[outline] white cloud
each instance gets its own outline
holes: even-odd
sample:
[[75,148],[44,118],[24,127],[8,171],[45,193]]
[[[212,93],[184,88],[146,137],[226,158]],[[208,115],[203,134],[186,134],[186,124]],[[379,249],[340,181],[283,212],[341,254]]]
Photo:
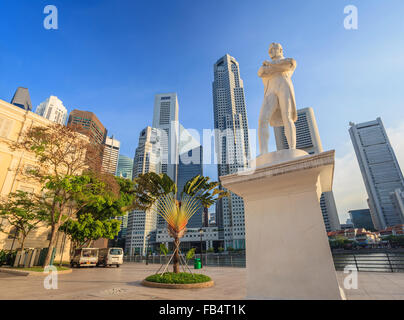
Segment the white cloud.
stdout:
[[[341,224],[344,223],[349,216],[347,211],[354,209],[368,208],[367,201],[368,196],[365,187],[362,176],[354,150],[351,142],[349,139],[343,148],[345,152],[342,157],[336,157],[334,180],[333,189]],[[404,148],[403,144],[404,136],[404,122],[395,128],[388,128],[386,129],[389,139],[394,150],[399,163],[402,168],[404,163]]]

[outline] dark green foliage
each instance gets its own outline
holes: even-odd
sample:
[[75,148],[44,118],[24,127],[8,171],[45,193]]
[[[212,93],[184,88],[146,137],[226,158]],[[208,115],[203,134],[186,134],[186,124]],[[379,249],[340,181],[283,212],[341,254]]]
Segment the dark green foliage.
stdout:
[[343,237],[337,237],[329,240],[329,244],[331,249],[336,249],[349,248],[353,246],[354,241],[348,240],[347,238]]
[[133,205],[133,209],[144,210],[150,209],[157,200],[161,196],[172,193],[172,194],[176,194],[177,190],[177,186],[171,179],[168,175],[164,174],[157,174],[153,172],[150,172],[145,174],[140,175],[134,180],[135,186],[135,195]]
[[200,274],[182,273],[164,273],[163,275],[159,274],[157,274],[150,276],[146,278],[147,281],[160,283],[177,284],[184,284],[201,283],[211,281],[211,278],[205,275]]
[[75,216],[65,221],[59,229],[69,235],[74,244],[75,248],[89,246],[91,242],[102,238],[113,239],[119,234],[121,222],[112,218],[124,215],[127,208],[131,207],[134,197],[133,181],[119,177],[107,176],[100,176],[93,173],[87,173],[88,183],[88,187],[85,194],[82,194],[80,199],[76,201],[82,206]]
[[0,250],[0,266],[3,265],[13,265],[17,254],[17,251]]
[[80,215],[77,220],[68,219],[65,223],[58,229],[68,234],[76,247],[90,246],[91,242],[97,240],[101,238],[113,239],[119,233],[121,221],[117,220],[113,220],[107,219],[101,220],[94,218],[90,213]]
[[404,247],[404,237],[403,235],[399,236],[395,235],[391,235],[383,239],[389,241],[392,246],[395,247]]
[[14,227],[14,229],[19,236],[18,238],[21,246],[21,250],[23,250],[25,241],[29,233],[37,227],[42,222],[48,220],[47,212],[44,205],[38,201],[38,198],[33,194],[21,191],[17,191],[14,193],[10,193],[7,198],[0,200],[0,218],[6,219],[10,225]]
[[226,196],[228,196],[228,192],[223,190],[219,187],[221,183],[217,182],[209,182],[210,178],[198,175],[188,181],[184,187],[183,191],[182,191],[181,195],[186,194],[192,197],[196,197],[201,203],[203,207],[208,208],[218,200]]

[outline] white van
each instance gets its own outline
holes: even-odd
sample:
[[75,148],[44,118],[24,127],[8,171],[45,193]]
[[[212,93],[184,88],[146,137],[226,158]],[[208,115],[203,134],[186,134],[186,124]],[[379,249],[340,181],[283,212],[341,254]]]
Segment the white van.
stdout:
[[98,262],[98,266],[102,265],[103,267],[115,265],[119,268],[122,263],[123,265],[123,249],[121,248],[101,248],[103,249],[99,249]]
[[96,266],[98,261],[98,257],[99,249],[95,248],[81,248],[83,249],[79,249],[75,250],[73,257],[70,262],[71,267],[85,267]]

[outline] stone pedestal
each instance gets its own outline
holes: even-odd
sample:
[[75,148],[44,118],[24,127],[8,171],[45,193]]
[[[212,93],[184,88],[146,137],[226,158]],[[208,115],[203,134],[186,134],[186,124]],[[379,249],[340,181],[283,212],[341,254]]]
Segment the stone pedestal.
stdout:
[[[265,164],[262,157],[257,158],[256,167],[243,173],[220,177],[223,187],[244,198],[245,208],[247,283],[247,299],[342,299],[338,283],[319,202],[321,193],[331,191],[334,167],[334,150],[314,155],[307,155],[291,150],[265,155],[263,157],[274,159],[282,159],[283,162]],[[290,152],[290,159],[286,153]]]

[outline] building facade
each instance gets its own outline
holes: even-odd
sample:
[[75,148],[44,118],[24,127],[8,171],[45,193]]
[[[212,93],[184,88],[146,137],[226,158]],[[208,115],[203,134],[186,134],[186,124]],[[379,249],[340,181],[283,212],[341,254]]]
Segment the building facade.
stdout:
[[397,160],[385,130],[381,118],[374,120],[358,124],[350,123],[350,127],[349,131],[362,175],[369,198],[368,202],[374,226],[378,230],[386,229],[388,227],[404,223],[404,217],[399,215],[396,211],[392,200],[390,194],[397,189],[404,190],[404,179]]
[[357,210],[351,210],[349,211],[350,219],[351,220],[354,227],[355,228],[363,228],[370,231],[375,231],[375,227],[374,227],[370,211],[370,209],[361,209]]
[[120,154],[118,160],[118,166],[116,175],[119,177],[121,177],[132,180],[133,178],[133,159],[130,158],[124,155]]
[[107,131],[101,122],[93,112],[83,111],[75,109],[70,113],[67,126],[78,132],[79,132],[89,137],[91,142],[101,145],[104,143],[107,135]]
[[[157,215],[151,210],[144,211],[138,210],[129,211],[126,233],[125,252],[127,255],[144,254],[151,243],[154,243],[156,239]],[[133,178],[137,177],[141,174],[152,172],[161,173],[160,129],[148,127],[141,131],[133,163]]]
[[[177,179],[177,186],[178,190],[177,195],[177,199],[180,200],[180,196],[187,182],[188,181],[198,175],[203,175],[203,149],[199,142],[195,140],[189,132],[180,124],[179,137],[179,157]],[[203,207],[201,206],[195,214],[190,219],[187,226],[189,228],[201,228],[203,224]]]
[[32,105],[30,96],[28,88],[20,87],[18,87],[12,99],[11,104],[12,104],[24,110],[31,111],[32,109]]
[[[297,109],[298,119],[295,124],[296,126],[296,148],[303,150],[310,154],[317,154],[323,152],[323,149],[315,116],[312,108]],[[322,193],[320,200],[320,205],[326,230],[328,232],[341,229],[334,197],[333,191]],[[284,127],[275,127],[274,130],[277,149],[280,150],[289,148],[287,140],[284,131]]]
[[51,96],[48,98],[38,106],[35,112],[37,114],[51,121],[59,124],[64,125],[66,124],[67,116],[67,110],[63,104],[63,102],[55,96]]
[[[42,186],[32,181],[27,181],[26,177],[18,173],[26,168],[37,166],[39,165],[33,155],[26,152],[18,151],[13,151],[8,147],[8,143],[17,142],[24,131],[33,126],[52,126],[52,122],[36,114],[24,109],[0,100],[0,197],[7,197],[10,193],[19,190],[31,193],[40,193]],[[45,224],[41,224],[28,235],[25,244],[25,248],[46,248],[49,244],[49,240],[50,228]],[[5,219],[0,218],[0,228],[5,232],[0,232],[0,249],[11,250],[15,250],[20,247],[19,238],[12,235],[12,228]],[[64,259],[69,259],[70,241],[66,241],[64,247],[62,239],[63,235],[59,234],[56,246],[56,259],[59,259],[63,252]]]
[[161,166],[161,172],[166,174],[175,182],[177,182],[178,158],[178,146],[179,128],[178,115],[179,109],[177,95],[176,93],[168,93],[164,94],[159,94],[155,95],[153,122],[153,128],[160,129],[161,132],[160,137],[160,144],[162,153]]
[[404,193],[402,190],[398,189],[397,188],[394,192],[390,193],[390,197],[393,203],[394,209],[395,207],[396,214],[402,217],[403,220],[404,218]]
[[116,175],[117,170],[118,166],[118,162],[120,146],[120,141],[119,141],[112,136],[110,137],[106,137],[103,150],[102,165],[102,167],[103,171],[111,174]]
[[[218,162],[218,177],[235,173],[246,168],[250,153],[249,144],[248,125],[243,82],[240,76],[240,72],[239,65],[236,59],[227,54],[214,63],[214,80],[212,85],[213,95],[214,126],[215,132],[215,149]],[[232,193],[229,196],[219,200],[216,206],[216,214],[219,240],[223,241],[225,249],[231,247],[237,249],[245,249],[245,234],[244,203],[242,198]]]

